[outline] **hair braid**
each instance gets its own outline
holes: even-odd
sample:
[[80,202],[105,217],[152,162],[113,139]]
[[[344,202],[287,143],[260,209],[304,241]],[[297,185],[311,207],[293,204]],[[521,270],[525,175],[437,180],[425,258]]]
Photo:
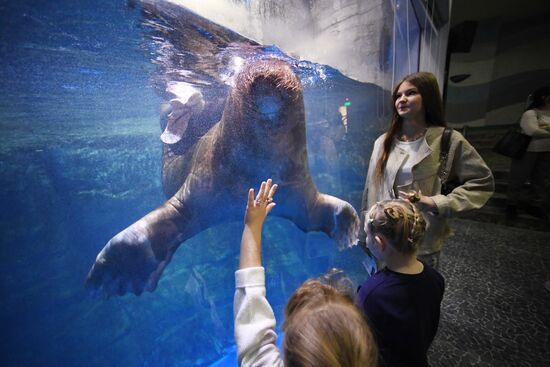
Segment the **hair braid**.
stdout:
[[409,203],[413,213],[412,225],[409,236],[409,241],[410,245],[414,247],[418,245],[423,234],[425,229],[425,223],[423,219],[422,215],[420,211],[415,204]]
[[380,202],[376,204],[369,210],[368,217],[368,222],[371,229],[375,234],[379,233],[391,240],[392,246],[401,252],[408,253],[416,251],[425,231],[425,221],[419,209],[412,203],[407,200],[399,199]]

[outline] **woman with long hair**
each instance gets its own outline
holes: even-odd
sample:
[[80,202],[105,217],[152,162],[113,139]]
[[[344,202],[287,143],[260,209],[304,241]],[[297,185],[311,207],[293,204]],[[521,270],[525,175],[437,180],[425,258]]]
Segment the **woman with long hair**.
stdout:
[[545,219],[549,218],[542,208],[548,208],[548,199],[550,160],[550,87],[546,86],[535,90],[531,96],[531,102],[521,117],[520,124],[522,131],[527,135],[531,136],[531,141],[524,155],[519,159],[513,159],[511,165],[506,213],[508,219],[514,219],[517,214],[517,208],[522,187],[526,181],[530,181],[532,187],[530,204],[524,207],[529,214]]
[[[407,76],[397,84],[392,94],[393,110],[390,125],[386,133],[379,137],[375,142],[368,170],[362,203],[363,221],[365,211],[377,202],[402,197],[414,202],[421,211],[427,223],[427,230],[423,240],[419,245],[418,256],[431,266],[438,267],[440,252],[445,238],[449,236],[451,231],[445,219],[458,213],[482,207],[491,196],[494,190],[494,180],[491,171],[478,153],[459,132],[452,130],[444,168],[441,163],[441,139],[446,126],[441,95],[437,81],[433,74],[426,72],[419,72]],[[450,192],[441,193],[442,186],[441,175],[445,170],[448,183],[452,182],[457,186]],[[360,236],[360,244],[364,246],[366,233],[362,232]]]

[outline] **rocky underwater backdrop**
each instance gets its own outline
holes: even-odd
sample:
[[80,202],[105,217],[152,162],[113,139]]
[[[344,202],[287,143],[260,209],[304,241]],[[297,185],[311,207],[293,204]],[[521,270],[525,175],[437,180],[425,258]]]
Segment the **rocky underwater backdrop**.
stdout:
[[[203,75],[194,81],[199,86],[211,77],[222,80],[207,61],[218,54],[236,52],[221,41],[237,36],[230,30],[214,39],[210,30],[192,25],[196,18],[179,18],[181,23],[169,24],[144,10],[139,2],[103,0],[18,1],[0,1],[0,200],[0,323],[0,364],[4,366],[234,366],[232,305],[242,223],[238,221],[209,228],[184,243],[174,256],[155,292],[106,299],[90,297],[83,283],[98,252],[112,236],[165,201],[161,183],[161,104],[167,101],[161,86],[167,70],[162,58],[167,41],[158,30],[171,27],[185,29],[185,45],[203,45],[196,49],[183,50],[179,75]],[[387,113],[379,104],[389,96],[376,85],[354,81],[331,67],[293,59],[275,46],[267,45],[261,51],[289,61],[304,85],[309,166],[318,190],[348,200],[358,212],[371,145],[385,124]],[[324,233],[305,233],[285,219],[268,218],[264,238],[264,259],[267,272],[267,292],[279,322],[287,299],[300,283],[333,267],[343,268],[356,284],[364,279],[363,255],[357,247],[341,252]],[[210,92],[226,93],[225,86],[211,84]],[[243,211],[247,193],[243,192]]]

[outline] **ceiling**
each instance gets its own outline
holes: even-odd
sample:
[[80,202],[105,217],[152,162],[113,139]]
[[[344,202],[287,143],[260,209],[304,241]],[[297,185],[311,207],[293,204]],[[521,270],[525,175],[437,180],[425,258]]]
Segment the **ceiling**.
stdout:
[[549,14],[548,20],[550,23],[550,0],[452,0],[451,21],[451,26],[467,20],[478,20],[496,17],[507,18],[525,18],[534,15],[539,15],[544,13]]

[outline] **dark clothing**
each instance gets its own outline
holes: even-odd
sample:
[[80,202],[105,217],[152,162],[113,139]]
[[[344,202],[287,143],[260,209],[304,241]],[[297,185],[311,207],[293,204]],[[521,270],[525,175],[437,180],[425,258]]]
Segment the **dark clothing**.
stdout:
[[380,358],[380,366],[389,367],[408,366],[406,367],[428,366],[427,352],[436,334],[440,316],[440,306],[444,292],[445,282],[443,277],[435,270],[424,263],[424,269],[421,273],[412,275],[399,273],[387,269],[383,269],[367,280],[359,290],[356,303],[362,308],[377,339]]
[[521,159],[512,159],[509,179],[507,201],[509,205],[517,205],[520,200],[524,183],[528,180],[530,181],[533,189],[529,194],[528,202],[535,206],[544,207],[548,204],[549,200],[547,179],[548,179],[550,168],[550,152],[531,152],[527,151]]

